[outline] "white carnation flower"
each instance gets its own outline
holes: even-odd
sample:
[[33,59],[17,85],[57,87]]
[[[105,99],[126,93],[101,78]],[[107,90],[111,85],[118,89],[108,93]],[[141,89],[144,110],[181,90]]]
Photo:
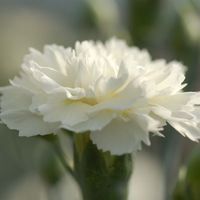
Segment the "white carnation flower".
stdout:
[[44,52],[42,53],[32,48],[29,54],[25,56],[20,76],[9,82],[12,84],[1,89],[2,96],[1,101],[1,119],[9,128],[19,130],[19,135],[24,136],[43,135],[51,133],[56,133],[57,129],[63,128],[78,133],[90,132],[91,140],[96,144],[98,148],[104,151],[109,151],[113,154],[119,155],[133,152],[141,148],[141,143],[150,144],[149,137],[149,132],[160,135],[163,127],[167,122],[183,135],[188,137],[192,140],[197,141],[200,136],[199,119],[200,113],[198,105],[200,101],[200,97],[199,93],[191,92],[181,92],[185,85],[183,82],[185,78],[184,74],[185,68],[181,63],[175,62],[166,63],[165,60],[152,60],[147,51],[139,49],[135,47],[128,47],[124,41],[116,39],[111,39],[104,44],[100,42],[87,41],[81,42],[76,42],[74,49],[53,45],[44,46]]

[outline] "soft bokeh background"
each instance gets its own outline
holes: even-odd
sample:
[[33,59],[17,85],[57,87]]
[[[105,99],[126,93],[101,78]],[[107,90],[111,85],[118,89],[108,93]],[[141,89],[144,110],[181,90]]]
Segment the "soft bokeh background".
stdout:
[[[116,36],[125,39],[129,44],[138,46],[149,50],[153,58],[164,58],[168,60],[176,59],[182,62],[188,67],[187,78],[188,85],[186,90],[196,91],[200,89],[200,0],[45,0],[41,1],[37,0],[0,0],[0,86],[8,84],[8,80],[12,78],[18,73],[23,56],[27,53],[29,47],[34,47],[42,50],[43,45],[54,43],[69,46],[73,45],[76,40],[83,40],[87,39],[104,40],[112,36]],[[4,125],[0,125],[0,200],[67,200],[81,200],[80,194],[77,186],[70,176],[64,173],[49,145],[39,138],[18,138],[17,132],[8,130]],[[173,131],[169,126],[165,132],[166,138],[152,137],[152,146],[145,147],[143,151],[137,154],[134,173],[130,183],[130,200],[134,199],[143,200],[168,200],[172,199],[171,194],[177,180],[178,172],[179,167],[186,163],[189,155],[194,148],[197,148],[198,144],[193,143]]]

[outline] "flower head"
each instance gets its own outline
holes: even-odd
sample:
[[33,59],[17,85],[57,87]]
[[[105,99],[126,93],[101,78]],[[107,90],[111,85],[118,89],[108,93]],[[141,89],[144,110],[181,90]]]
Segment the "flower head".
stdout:
[[168,123],[183,135],[195,141],[199,139],[200,135],[199,121],[200,113],[198,105],[200,101],[200,97],[199,93],[182,91],[185,85],[183,82],[185,78],[184,74],[185,68],[182,64],[174,61],[167,64],[165,60],[152,60],[148,52],[134,47],[128,47],[124,41],[116,39],[111,39],[104,43],[89,41],[80,42],[76,42],[74,49],[60,46],[52,45],[45,46],[42,53],[34,49],[30,49],[30,53],[25,56],[22,66],[22,70],[19,76],[10,81],[11,85],[6,87],[1,88],[1,111],[0,118],[9,128],[19,130],[19,135],[24,136],[43,135],[53,133],[62,128],[78,133],[90,132],[91,141],[96,144],[98,148],[104,151],[109,151],[113,154],[119,155],[133,152],[141,148],[141,143],[150,144],[149,137],[149,132],[160,135],[164,125]]

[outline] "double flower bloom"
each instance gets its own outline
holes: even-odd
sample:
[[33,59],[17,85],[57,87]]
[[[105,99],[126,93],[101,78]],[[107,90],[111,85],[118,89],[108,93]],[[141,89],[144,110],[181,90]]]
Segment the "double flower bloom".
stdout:
[[109,151],[114,155],[119,155],[134,152],[141,148],[141,143],[150,144],[149,135],[151,133],[158,135],[162,135],[163,127],[168,123],[175,128],[178,132],[196,142],[200,137],[200,111],[199,107],[200,99],[200,93],[192,92],[183,92],[185,67],[180,63],[174,61],[167,64],[165,60],[152,60],[148,52],[134,47],[128,47],[124,41],[113,38],[104,43],[89,41],[77,42],[74,49],[53,45],[45,46],[43,53],[31,48],[30,54],[25,56],[22,66],[22,70],[19,76],[10,81],[10,85],[0,89],[2,94],[1,101],[1,111],[0,118],[9,128],[18,130],[20,136],[25,136],[44,135],[52,133],[56,134],[61,128],[69,130],[75,133],[83,134],[90,131],[90,137],[93,143],[100,149],[104,151]]

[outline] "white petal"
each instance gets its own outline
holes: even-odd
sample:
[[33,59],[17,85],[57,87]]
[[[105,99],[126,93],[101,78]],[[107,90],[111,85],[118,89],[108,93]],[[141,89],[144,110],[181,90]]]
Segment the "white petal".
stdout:
[[61,102],[58,102],[54,104],[48,103],[44,105],[39,107],[40,112],[43,114],[44,118],[45,121],[50,122],[59,122],[59,121],[69,126],[72,126],[88,119],[87,114],[88,111],[90,107],[89,105],[80,102],[76,102],[65,101]]
[[147,83],[154,82],[156,86],[155,88],[151,88],[155,90],[157,94],[164,95],[176,94],[178,92],[184,87],[185,87],[185,84],[182,84],[185,78],[184,73],[185,70],[184,69],[185,67],[180,63],[174,61],[167,64],[165,60],[155,60],[148,64],[148,73],[146,74],[147,82]]
[[32,75],[33,78],[39,83],[40,83],[40,85],[41,89],[43,89],[46,93],[47,91],[47,93],[60,87],[61,87],[56,81],[51,78],[41,71],[39,69],[40,66],[37,63],[31,62],[30,61],[29,66],[23,66],[24,71],[28,74]]
[[124,75],[118,78],[110,77],[104,77],[100,78],[96,84],[95,91],[97,98],[99,99],[103,98],[104,99],[109,97],[113,95],[113,93],[120,89],[126,82],[127,80],[127,76]]
[[35,79],[31,76],[23,72],[21,72],[20,75],[20,77],[16,77],[12,80],[10,81],[11,85],[13,85],[15,87],[21,88],[28,91],[32,93],[36,93],[42,91],[42,89]]
[[136,114],[134,117],[133,115],[133,119],[137,121],[137,122],[140,126],[145,132],[152,132],[156,134],[159,134],[159,131],[163,130],[162,126],[164,125],[162,120],[161,120],[157,118],[155,118],[148,113],[149,114]]
[[154,113],[162,118],[167,121],[187,122],[193,118],[192,114],[182,111],[173,111],[161,106],[157,106],[153,108],[152,109],[152,110]]
[[189,104],[190,105],[197,101],[197,98],[199,101],[199,96],[194,92],[187,92],[183,93],[179,93],[174,95],[171,95],[157,96],[150,99],[150,104],[163,106],[164,107],[170,110],[178,110]]
[[2,97],[1,98],[1,110],[2,112],[10,110],[23,109],[28,109],[31,103],[31,93],[23,89],[11,86],[7,86],[9,87],[5,87],[1,88]]
[[[35,65],[29,63],[28,67],[30,65],[32,65],[30,66],[38,69],[36,70],[38,70],[44,74],[58,83],[58,84],[63,85],[68,85],[69,83],[67,82],[68,78],[67,76],[63,74],[59,71],[55,70],[54,68],[46,67],[41,66],[36,63],[35,64]],[[33,61],[32,63],[34,63]],[[24,67],[25,69],[25,66]]]
[[149,141],[149,136],[147,132],[143,130],[137,122],[133,121],[126,122],[122,120],[118,119],[115,119],[104,128],[102,130],[96,131],[92,131],[90,135],[90,136],[94,144],[96,144],[98,148],[103,150],[104,151],[109,151],[114,155],[120,155],[128,153],[135,152],[140,149],[141,149],[141,143],[142,141],[147,144],[151,143]]
[[197,121],[196,116],[193,112],[187,111],[187,109],[184,111],[171,111],[163,107],[157,107],[153,109],[155,113],[156,114],[164,119],[173,127],[180,133],[184,136],[186,136],[190,139],[194,141],[197,141],[199,138],[200,140],[200,128]]
[[125,110],[129,108],[130,108],[136,104],[138,105],[138,102],[142,102],[143,103],[145,102],[142,96],[140,88],[135,87],[134,83],[130,82],[123,90],[104,101],[101,102],[94,106],[91,110],[91,112],[96,112],[102,110],[108,109],[115,110]]
[[195,110],[199,109],[194,105],[197,100],[195,99],[199,99],[198,95],[196,93],[192,92],[188,92],[184,93],[180,93],[180,94],[166,96],[156,97],[150,100],[150,104],[154,105],[153,106],[152,110],[153,112],[161,117],[166,120],[174,121],[187,122],[192,121],[190,122],[195,122],[199,121],[198,118],[198,113],[197,111],[195,115]]
[[33,61],[37,63],[41,66],[48,67],[58,70],[64,74],[66,74],[66,70],[65,66],[66,64],[65,60],[66,54],[66,49],[61,46],[53,45],[46,45],[44,48],[44,54],[32,48],[30,50],[30,54],[26,55],[24,58],[24,63],[28,63],[31,61]]
[[17,110],[15,111],[10,111],[1,113],[0,116],[1,120],[11,129],[15,129],[19,131],[19,135],[22,136],[26,136],[28,137],[36,135],[44,135],[52,133],[55,133],[56,130],[59,126],[59,124],[55,123],[48,123],[43,121],[42,117],[32,113],[26,110]]
[[29,110],[34,113],[36,112],[37,113],[39,112],[39,108],[46,103],[48,98],[46,94],[44,93],[39,93],[35,94],[32,98],[32,101],[29,107]]
[[85,121],[79,123],[73,126],[68,126],[65,124],[62,125],[62,127],[78,133],[89,131],[101,130],[103,128],[116,116],[115,113],[108,111],[102,111],[95,114],[89,115],[88,114],[88,119]]
[[194,123],[190,122],[186,122],[182,123],[182,122],[169,121],[169,124],[173,127],[180,133],[184,136],[186,136],[190,139],[194,141],[198,141],[199,138],[200,140],[200,127],[198,127],[198,125]]

